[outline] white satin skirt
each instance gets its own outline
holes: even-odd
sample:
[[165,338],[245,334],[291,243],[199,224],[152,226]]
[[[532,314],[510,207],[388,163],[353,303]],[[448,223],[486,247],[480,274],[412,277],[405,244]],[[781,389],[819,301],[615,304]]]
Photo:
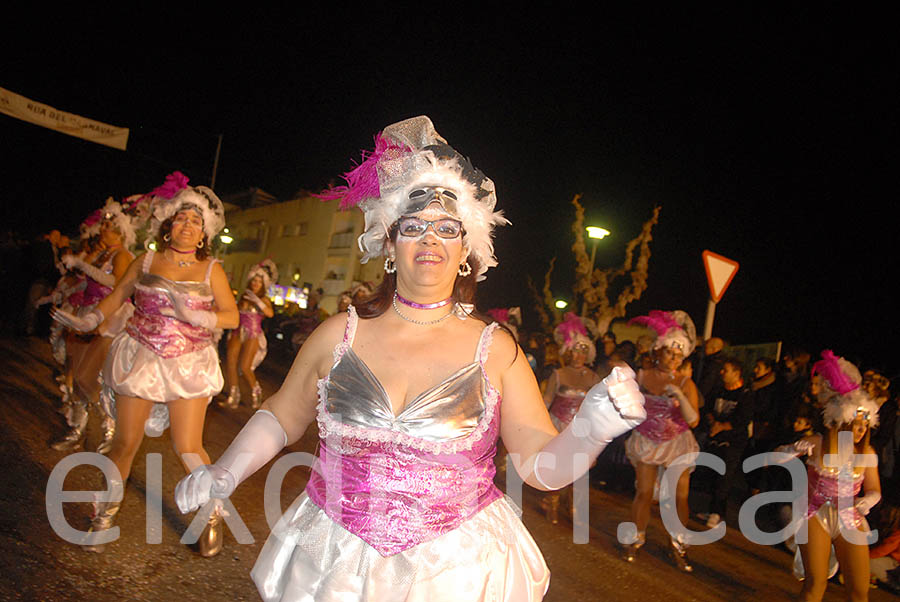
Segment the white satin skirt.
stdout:
[[636,466],[639,462],[653,465],[668,466],[680,457],[685,456],[685,460],[691,463],[690,471],[695,470],[693,465],[699,451],[699,447],[693,434],[690,430],[683,431],[668,441],[657,443],[646,437],[634,429],[624,444],[626,455],[631,463]]
[[120,395],[139,398],[156,402],[145,426],[145,432],[151,436],[159,436],[169,425],[168,409],[164,403],[178,399],[212,398],[222,390],[224,381],[215,344],[172,358],[163,358],[123,331],[115,337],[109,349],[102,372],[103,385],[100,398],[103,409],[109,416],[116,417],[115,396]]
[[549,570],[538,547],[524,526],[510,501],[501,497],[454,530],[389,557],[382,557],[374,548],[333,521],[304,494],[298,497],[272,530],[251,573],[263,600],[301,602],[485,602],[489,601],[528,602],[542,600],[549,584]]

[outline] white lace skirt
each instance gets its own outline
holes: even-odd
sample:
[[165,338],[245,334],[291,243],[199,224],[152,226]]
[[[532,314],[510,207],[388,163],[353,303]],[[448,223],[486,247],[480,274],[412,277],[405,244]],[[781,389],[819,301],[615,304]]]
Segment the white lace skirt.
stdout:
[[498,499],[455,530],[391,556],[383,558],[374,548],[333,521],[303,493],[295,500],[273,529],[260,554],[251,575],[265,601],[322,602],[372,601],[377,602],[479,602],[484,601],[529,602],[542,600],[549,584],[549,570],[538,547],[522,523],[512,504],[505,498]]

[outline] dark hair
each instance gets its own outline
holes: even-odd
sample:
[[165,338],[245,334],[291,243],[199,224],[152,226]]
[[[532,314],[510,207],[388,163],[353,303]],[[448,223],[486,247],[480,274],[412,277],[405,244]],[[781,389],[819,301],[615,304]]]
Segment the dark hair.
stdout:
[[[163,252],[170,246],[170,242],[165,239],[166,236],[171,234],[172,226],[175,215],[168,218],[161,223],[155,239],[159,252]],[[195,250],[195,257],[200,261],[207,259],[210,255],[210,247],[207,235],[204,231],[202,239],[203,245]]]
[[733,357],[729,357],[722,362],[723,366],[727,365],[731,366],[733,370],[737,371],[743,379],[743,367],[740,361]]
[[755,361],[764,365],[768,370],[773,371],[775,370],[776,365],[774,360],[768,357],[760,357]]

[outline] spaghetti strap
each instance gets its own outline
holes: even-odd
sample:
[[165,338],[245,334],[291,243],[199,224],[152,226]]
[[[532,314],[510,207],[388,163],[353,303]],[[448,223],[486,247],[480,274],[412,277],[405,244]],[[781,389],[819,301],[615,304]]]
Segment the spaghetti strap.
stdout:
[[215,259],[211,259],[206,271],[204,282],[209,285],[210,280],[211,272],[215,264],[219,261]]
[[493,322],[489,325],[485,326],[481,334],[475,356],[475,362],[483,367],[489,356],[489,349],[491,345],[494,331],[499,325],[497,322]]
[[355,337],[356,330],[358,322],[358,316],[354,305],[349,305],[347,312],[347,320],[342,341],[337,344],[333,352],[334,366],[338,363],[342,357],[351,346]]
[[154,250],[150,249],[145,255],[142,264],[142,273],[149,274],[149,272],[155,252]]

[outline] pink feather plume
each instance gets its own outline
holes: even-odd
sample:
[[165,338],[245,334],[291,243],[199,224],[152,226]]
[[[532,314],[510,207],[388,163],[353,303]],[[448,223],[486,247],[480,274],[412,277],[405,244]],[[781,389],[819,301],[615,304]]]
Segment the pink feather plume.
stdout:
[[844,395],[854,390],[859,388],[859,384],[852,381],[842,370],[837,356],[830,350],[825,350],[821,353],[823,359],[815,363],[813,367],[812,374],[819,373],[828,382],[830,387],[839,394]]
[[630,325],[635,323],[647,326],[656,331],[658,336],[664,335],[673,328],[681,328],[680,324],[675,320],[669,312],[657,310],[651,310],[647,316],[639,316],[629,321]]
[[493,319],[498,322],[503,324],[508,323],[509,319],[509,310],[504,308],[495,308],[487,311],[486,313]]
[[575,335],[580,334],[590,338],[582,320],[573,312],[567,312],[563,321],[557,328],[564,338],[566,342],[570,341]]
[[158,187],[151,192],[152,195],[168,199],[172,199],[182,190],[188,187],[189,178],[179,171],[176,171],[168,175],[167,174],[164,184]]
[[339,208],[344,210],[355,207],[366,200],[380,197],[380,190],[377,167],[380,160],[385,156],[397,155],[410,150],[404,145],[399,145],[393,141],[384,137],[380,133],[375,135],[375,147],[373,151],[362,151],[362,158],[360,163],[353,169],[342,175],[347,185],[336,186],[314,195],[324,201],[340,199]]

